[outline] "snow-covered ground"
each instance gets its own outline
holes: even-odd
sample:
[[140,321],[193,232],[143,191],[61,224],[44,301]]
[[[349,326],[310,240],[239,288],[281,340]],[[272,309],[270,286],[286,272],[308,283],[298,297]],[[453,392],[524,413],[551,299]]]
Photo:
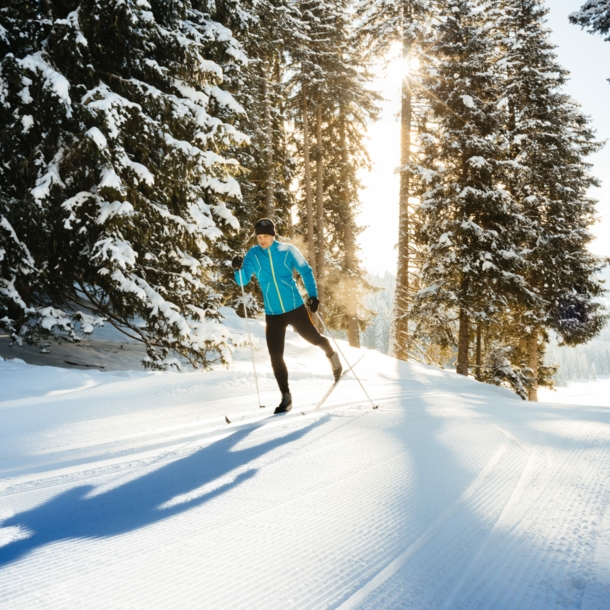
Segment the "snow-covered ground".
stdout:
[[[112,371],[42,367],[0,360],[0,607],[13,609],[52,608],[376,608],[451,609],[610,608],[610,407],[522,402],[511,393],[423,365],[401,363],[370,350],[356,369],[380,409],[373,411],[355,381],[346,376],[321,412],[304,414],[331,383],[328,364],[319,351],[289,333],[287,350],[294,398],[298,406],[289,416],[225,425],[224,414],[259,414],[247,350],[240,351],[230,371],[161,373],[121,370],[117,360]],[[263,345],[257,354],[264,403],[272,407],[279,399]],[[227,323],[243,332],[242,321],[232,317]],[[356,359],[356,351],[344,347],[349,358]],[[255,323],[256,334],[262,338],[262,325]]]
[[590,380],[585,380],[574,382],[568,382],[567,387],[559,387],[554,391],[543,389],[539,390],[539,398],[540,402],[559,403],[588,406],[599,406],[610,407],[610,378],[605,377],[594,381]]

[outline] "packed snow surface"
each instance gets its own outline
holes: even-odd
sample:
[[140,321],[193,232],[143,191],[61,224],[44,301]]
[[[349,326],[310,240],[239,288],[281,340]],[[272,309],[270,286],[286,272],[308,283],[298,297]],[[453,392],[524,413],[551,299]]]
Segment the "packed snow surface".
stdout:
[[[332,381],[324,354],[289,332],[286,348],[295,407],[291,414],[255,421],[279,401],[263,341],[256,354],[265,410],[259,409],[247,349],[238,352],[230,371],[159,373],[118,370],[116,356],[111,370],[74,370],[3,360],[0,369],[0,607],[13,609],[52,608],[239,608],[496,609],[573,608],[602,610],[610,607],[610,407],[523,402],[507,391],[426,366],[399,362],[369,350],[356,369],[379,410],[372,410],[356,381],[347,375],[318,414],[311,409]],[[225,324],[243,334],[243,322],[233,316]],[[225,425],[224,414],[247,418]],[[360,355],[342,344],[349,361]],[[262,340],[264,328],[255,321],[254,332]]]

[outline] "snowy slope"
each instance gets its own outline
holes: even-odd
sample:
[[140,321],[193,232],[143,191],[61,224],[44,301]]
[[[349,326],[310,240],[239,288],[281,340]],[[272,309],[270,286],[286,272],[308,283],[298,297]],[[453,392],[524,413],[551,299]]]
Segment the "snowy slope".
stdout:
[[[36,366],[0,361],[0,608],[56,608],[434,608],[443,609],[610,608],[610,408],[524,403],[506,391],[425,366],[400,363],[371,350],[357,368],[380,409],[373,412],[355,381],[346,376],[320,414],[293,414],[252,423],[224,426],[223,413],[259,415],[247,351],[241,351],[231,369],[204,373],[101,372]],[[330,384],[329,366],[319,351],[289,334],[288,356],[293,394],[300,408],[310,408]],[[279,398],[263,346],[257,354],[264,404],[274,405]],[[231,318],[230,325],[241,331],[241,320]],[[262,338],[262,325],[255,323],[256,333]]]
[[545,388],[539,390],[539,399],[543,402],[557,403],[558,402],[577,405],[610,407],[610,378],[606,377],[595,380],[579,381],[569,381],[566,387],[559,387],[552,391]]

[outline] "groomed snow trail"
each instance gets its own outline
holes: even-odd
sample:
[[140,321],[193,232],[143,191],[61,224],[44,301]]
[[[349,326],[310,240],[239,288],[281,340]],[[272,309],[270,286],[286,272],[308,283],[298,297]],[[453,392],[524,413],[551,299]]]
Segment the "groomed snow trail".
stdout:
[[[0,404],[0,607],[13,609],[52,608],[231,608],[502,609],[575,608],[598,610],[610,608],[610,408],[524,403],[507,392],[422,365],[401,363],[369,351],[357,369],[380,410],[372,411],[355,380],[345,377],[321,412],[303,416],[298,413],[249,424],[223,425],[224,413],[255,413],[256,397],[248,362],[240,357],[231,371],[179,374],[77,372],[44,391],[23,394],[10,384],[53,370],[0,361],[0,383],[9,398]],[[292,335],[288,350],[292,390],[299,407],[312,407],[332,381],[324,356]],[[264,402],[271,406],[279,399],[263,350],[258,352]]]

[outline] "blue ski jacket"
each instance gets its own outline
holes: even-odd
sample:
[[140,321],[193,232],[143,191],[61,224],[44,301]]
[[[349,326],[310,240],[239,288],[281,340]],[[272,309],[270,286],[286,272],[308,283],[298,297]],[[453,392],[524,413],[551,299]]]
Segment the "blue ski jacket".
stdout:
[[312,269],[298,249],[290,244],[274,241],[269,248],[264,249],[259,246],[252,247],[247,253],[241,270],[235,271],[235,281],[242,286],[248,284],[253,274],[256,275],[264,297],[265,313],[269,315],[277,315],[294,310],[304,304],[293,275],[293,270],[297,270],[302,277],[309,297],[317,297],[317,289]]

